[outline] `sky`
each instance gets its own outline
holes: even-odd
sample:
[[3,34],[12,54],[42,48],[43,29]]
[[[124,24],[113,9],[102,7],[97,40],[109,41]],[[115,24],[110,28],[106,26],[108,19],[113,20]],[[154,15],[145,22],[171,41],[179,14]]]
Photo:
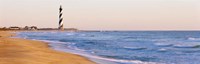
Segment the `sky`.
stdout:
[[5,27],[14,26],[18,26],[22,27],[27,26],[36,26],[42,28],[56,28],[58,27],[58,23],[59,7],[61,3],[63,8],[64,26],[66,28],[77,28],[83,30],[200,30],[200,0],[0,0],[0,27],[7,26]]

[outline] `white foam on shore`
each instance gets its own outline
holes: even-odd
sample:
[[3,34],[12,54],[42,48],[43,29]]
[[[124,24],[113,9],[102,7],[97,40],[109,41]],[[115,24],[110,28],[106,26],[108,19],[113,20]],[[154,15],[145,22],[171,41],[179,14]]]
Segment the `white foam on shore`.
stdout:
[[[101,57],[96,55],[90,54],[86,52],[83,52],[86,50],[79,49],[71,46],[69,45],[74,45],[74,43],[68,42],[53,41],[47,40],[30,39],[30,40],[34,40],[41,41],[48,43],[48,46],[49,44],[51,48],[59,51],[69,52],[75,54],[80,55],[86,57],[95,62],[99,64],[120,64],[118,63],[123,64],[165,64],[163,63],[150,62],[146,62],[138,60],[127,60],[117,59],[109,58]],[[20,38],[27,39],[29,38],[25,38],[18,36],[14,37],[16,38]]]
[[[73,48],[69,46],[67,47],[66,47],[59,46],[67,43],[65,42],[54,41],[44,40],[39,40],[41,41],[48,42],[50,46],[54,49],[59,51],[70,52],[74,54],[80,55],[91,59],[94,61],[97,61],[97,62],[97,63],[102,64],[116,64],[116,62],[128,64],[164,64],[162,63],[149,62],[145,62],[137,60],[127,60],[115,59],[102,57],[91,54],[84,52],[85,50],[80,49],[76,48]],[[104,62],[98,62],[99,60],[102,60],[106,62]],[[71,44],[73,44],[72,42]],[[109,61],[107,62],[105,61]],[[95,59],[97,60],[94,60]]]

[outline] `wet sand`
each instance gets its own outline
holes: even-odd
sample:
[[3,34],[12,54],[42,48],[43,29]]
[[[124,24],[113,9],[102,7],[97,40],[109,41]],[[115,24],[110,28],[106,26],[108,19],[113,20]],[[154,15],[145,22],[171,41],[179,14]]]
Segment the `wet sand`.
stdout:
[[10,38],[11,36],[15,36],[15,34],[10,33],[12,32],[4,31],[0,31],[0,64],[95,64],[95,63],[91,61],[84,57],[77,55],[69,53],[62,52],[53,50],[54,49],[50,49],[47,43],[39,41],[28,40],[24,39],[16,38]]

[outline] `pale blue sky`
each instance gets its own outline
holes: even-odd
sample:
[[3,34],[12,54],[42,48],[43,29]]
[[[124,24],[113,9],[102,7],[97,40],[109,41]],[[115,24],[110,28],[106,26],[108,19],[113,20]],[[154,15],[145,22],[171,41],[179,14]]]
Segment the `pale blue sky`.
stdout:
[[34,25],[40,27],[54,27],[54,28],[58,26],[58,10],[60,3],[63,5],[64,11],[63,10],[64,16],[64,25],[67,29],[67,27],[72,27],[80,29],[99,30],[200,30],[200,0],[59,0],[6,0],[0,0],[0,27],[5,26],[19,26]]

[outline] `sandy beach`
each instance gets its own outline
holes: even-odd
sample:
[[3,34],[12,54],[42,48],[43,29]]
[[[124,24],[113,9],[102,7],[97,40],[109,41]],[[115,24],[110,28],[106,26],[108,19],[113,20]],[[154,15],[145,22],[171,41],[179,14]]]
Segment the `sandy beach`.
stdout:
[[88,59],[81,56],[69,53],[61,52],[53,50],[49,48],[48,44],[45,43],[40,41],[35,41],[23,39],[17,38],[11,38],[9,37],[16,35],[10,33],[12,32],[2,31],[0,33],[0,64],[96,64]]

